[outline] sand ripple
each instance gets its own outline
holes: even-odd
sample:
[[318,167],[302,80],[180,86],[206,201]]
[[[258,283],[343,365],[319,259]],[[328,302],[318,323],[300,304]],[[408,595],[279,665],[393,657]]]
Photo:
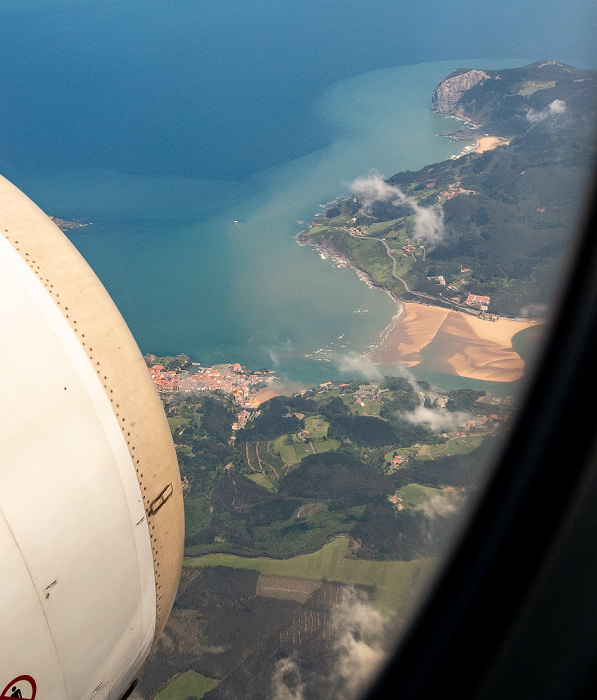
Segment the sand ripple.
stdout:
[[374,360],[387,365],[400,362],[411,368],[421,362],[421,350],[429,346],[433,349],[434,361],[446,371],[460,376],[496,382],[510,382],[519,379],[523,374],[525,363],[512,347],[512,337],[519,331],[542,322],[537,320],[500,319],[496,321],[486,320],[457,311],[415,303],[404,303],[404,313],[381,345],[375,352]]

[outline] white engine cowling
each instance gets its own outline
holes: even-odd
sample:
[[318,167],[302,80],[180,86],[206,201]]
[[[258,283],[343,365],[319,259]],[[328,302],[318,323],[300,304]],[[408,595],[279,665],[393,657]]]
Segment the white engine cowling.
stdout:
[[177,590],[183,553],[184,523],[180,477],[172,440],[160,401],[136,343],[106,290],[68,239],[36,205],[4,178],[0,178],[0,331],[2,339],[3,395],[0,440],[0,697],[38,698],[45,700],[117,700],[127,691],[163,630]]

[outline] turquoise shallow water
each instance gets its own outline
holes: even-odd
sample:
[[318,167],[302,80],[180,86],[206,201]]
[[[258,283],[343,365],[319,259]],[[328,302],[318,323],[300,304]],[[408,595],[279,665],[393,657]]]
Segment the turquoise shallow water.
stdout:
[[[203,365],[234,360],[252,367],[268,367],[289,381],[311,384],[369,370],[354,358],[374,343],[395,312],[394,302],[384,293],[367,287],[352,270],[321,259],[315,250],[297,245],[294,237],[326,201],[349,192],[349,182],[374,170],[385,176],[446,159],[464,147],[437,134],[455,127],[455,122],[429,111],[430,94],[440,80],[464,62],[451,61],[383,69],[335,83],[314,106],[311,118],[333,137],[330,146],[237,181],[130,175],[104,170],[38,170],[25,178],[25,190],[39,193],[38,201],[50,214],[88,218],[92,225],[72,231],[71,238],[101,278],[124,315],[143,352],[162,354],[186,353]],[[479,67],[520,65],[524,60],[465,62]]]
[[385,176],[447,158],[462,147],[436,135],[456,124],[429,112],[431,91],[453,68],[500,68],[549,58],[585,67],[595,64],[592,0],[536,8],[510,0],[498,0],[481,9],[471,0],[451,4],[438,0],[412,4],[381,0],[365,4],[357,0],[222,0],[217,2],[128,0],[6,0],[0,3],[0,93],[6,97],[0,136],[0,171],[49,213],[64,219],[83,217],[93,224],[70,235],[113,296],[144,352],[187,353],[202,363],[234,360],[253,366],[271,366],[282,376],[307,384],[370,369],[354,359],[378,338],[394,310],[388,295],[368,289],[350,269],[338,269],[309,249],[297,246],[293,237],[326,201],[348,192],[348,182],[374,169]]

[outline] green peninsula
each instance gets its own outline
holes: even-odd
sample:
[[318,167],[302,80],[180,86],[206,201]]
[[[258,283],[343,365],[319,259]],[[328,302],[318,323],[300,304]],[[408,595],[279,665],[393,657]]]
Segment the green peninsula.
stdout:
[[465,121],[462,129],[444,134],[458,140],[478,141],[477,153],[470,149],[458,158],[426,166],[417,172],[401,172],[385,180],[372,176],[353,183],[354,195],[331,203],[297,239],[344,260],[362,272],[371,283],[406,301],[422,301],[455,309],[511,316],[541,315],[558,283],[565,253],[573,240],[579,205],[587,186],[587,174],[593,163],[596,116],[597,71],[584,71],[552,61],[542,61],[521,68],[498,71],[457,70],[441,82],[432,97],[433,110]]

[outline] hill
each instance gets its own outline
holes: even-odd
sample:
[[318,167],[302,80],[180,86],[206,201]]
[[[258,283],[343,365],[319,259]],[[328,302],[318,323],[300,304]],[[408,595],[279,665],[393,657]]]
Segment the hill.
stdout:
[[176,697],[179,693],[217,698],[273,697],[272,681],[280,660],[300,652],[309,693],[316,698],[337,662],[343,611],[350,610],[380,621],[380,630],[393,636],[404,623],[453,533],[459,517],[484,474],[494,440],[511,410],[511,401],[471,390],[437,391],[427,384],[389,377],[379,382],[327,383],[291,397],[275,397],[253,410],[243,429],[235,429],[232,397],[220,391],[161,391],[176,446],[184,486],[186,525],[186,557],[180,589],[163,638],[144,672],[139,687],[144,697]]
[[573,241],[579,207],[595,157],[594,141],[597,112],[597,71],[582,71],[550,60],[503,71],[456,70],[440,83],[432,96],[432,107],[440,113],[466,121],[463,129],[445,134],[459,140],[477,140],[479,152],[466,152],[460,157],[412,171],[398,173],[384,181],[372,174],[353,183],[354,196],[333,203],[299,237],[299,242],[314,245],[344,259],[364,273],[374,285],[387,289],[397,298],[424,301],[462,310],[478,309],[509,316],[540,315],[554,292],[567,250]]

